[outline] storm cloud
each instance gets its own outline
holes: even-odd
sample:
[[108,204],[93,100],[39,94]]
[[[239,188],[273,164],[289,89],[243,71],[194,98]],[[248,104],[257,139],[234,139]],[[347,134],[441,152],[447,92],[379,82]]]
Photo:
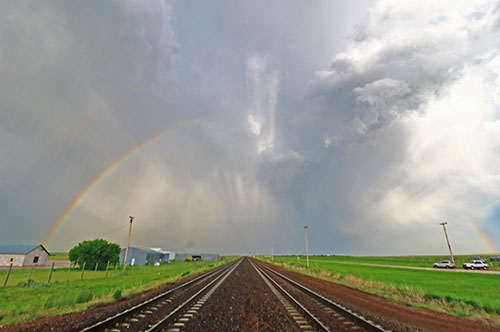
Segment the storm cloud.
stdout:
[[303,249],[303,226],[308,223],[312,253],[381,254],[446,253],[438,222],[447,219],[456,252],[491,251],[473,231],[472,222],[492,235],[500,235],[497,217],[500,189],[500,98],[499,7],[488,1],[450,3],[437,1],[414,4],[397,1],[367,1],[349,5],[320,0],[312,7],[309,2],[184,1],[122,1],[74,3],[24,1],[2,6],[0,22],[0,205],[2,212],[0,242],[42,242],[54,224],[86,188],[90,189],[48,245],[50,249],[66,250],[79,241],[100,236],[125,244],[128,215],[135,215],[133,245],[182,251],[195,250],[228,253],[265,253],[273,246],[276,253],[300,253]]

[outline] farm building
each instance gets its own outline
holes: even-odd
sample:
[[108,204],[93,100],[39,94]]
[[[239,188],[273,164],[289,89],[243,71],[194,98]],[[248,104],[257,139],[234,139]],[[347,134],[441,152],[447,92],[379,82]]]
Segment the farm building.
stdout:
[[[167,262],[170,260],[170,256],[171,252],[161,250],[161,248],[157,248],[145,249],[134,247],[129,247],[127,259],[127,265],[144,265],[151,264],[157,262]],[[122,248],[120,254],[120,264],[124,264],[125,254],[126,248]],[[172,253],[174,256],[176,255]]]
[[0,244],[0,266],[8,266],[12,263],[15,267],[32,266],[36,266],[45,265],[48,257],[50,253],[40,244]]
[[183,253],[179,254],[176,254],[175,259],[175,260],[179,261],[183,261],[189,256],[194,260],[213,261],[219,260],[219,258],[220,258],[218,254],[200,253]]
[[162,256],[163,254],[165,259],[163,259],[161,260],[170,261],[175,260],[175,253],[171,251],[167,251],[163,250],[160,248],[150,248],[151,250],[156,251],[162,254]]

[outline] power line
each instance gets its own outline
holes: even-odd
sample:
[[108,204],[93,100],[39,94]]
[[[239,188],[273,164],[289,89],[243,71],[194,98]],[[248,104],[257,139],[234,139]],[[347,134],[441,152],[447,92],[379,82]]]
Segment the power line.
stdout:
[[103,234],[97,236],[98,238],[101,237],[108,235],[115,232],[128,226],[128,224],[125,224],[117,228]]

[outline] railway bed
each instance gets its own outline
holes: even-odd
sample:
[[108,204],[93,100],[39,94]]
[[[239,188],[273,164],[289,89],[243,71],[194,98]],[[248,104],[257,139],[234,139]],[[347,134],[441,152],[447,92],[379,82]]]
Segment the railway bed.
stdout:
[[308,332],[312,331],[329,332],[335,331],[344,332],[350,332],[354,331],[363,332],[391,332],[363,317],[359,314],[352,311],[297,282],[263,265],[253,261],[252,264],[280,300],[300,326],[302,330]]
[[126,310],[77,331],[80,332],[114,332],[143,331],[154,332],[159,331],[178,315],[184,311],[186,307],[216,285],[235,269],[242,259],[218,268],[180,285],[168,291]]
[[280,331],[301,332],[299,325],[297,324],[250,263],[250,259],[246,258],[234,272],[201,308],[198,314],[191,318],[180,332],[201,331],[249,332],[257,331],[276,332]]

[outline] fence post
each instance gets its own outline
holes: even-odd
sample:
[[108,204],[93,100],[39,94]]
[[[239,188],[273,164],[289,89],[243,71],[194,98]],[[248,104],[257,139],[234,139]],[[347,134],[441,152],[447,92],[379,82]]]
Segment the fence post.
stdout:
[[98,266],[98,262],[96,262],[94,274],[94,279],[96,276]]
[[33,269],[33,265],[32,265],[29,273],[28,282],[28,286],[29,286],[31,282],[31,278]]
[[108,273],[110,261],[108,261],[107,264],[105,277],[107,278],[108,277]]
[[48,280],[48,282],[46,283],[50,283],[53,271],[54,265],[55,263],[53,262],[51,266],[51,268]]
[[14,263],[10,263],[9,269],[7,274],[6,277],[4,284],[3,288],[4,287],[5,288],[7,284],[11,271],[13,264]]
[[69,277],[72,265],[70,263],[70,267],[69,265],[67,276],[66,281],[67,283],[69,281]]
[[83,280],[84,273],[86,264],[86,262],[84,262],[82,268],[81,276],[81,280]]

